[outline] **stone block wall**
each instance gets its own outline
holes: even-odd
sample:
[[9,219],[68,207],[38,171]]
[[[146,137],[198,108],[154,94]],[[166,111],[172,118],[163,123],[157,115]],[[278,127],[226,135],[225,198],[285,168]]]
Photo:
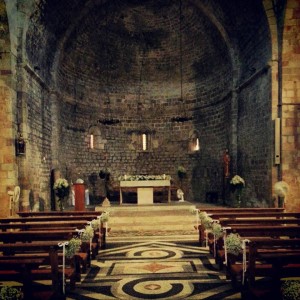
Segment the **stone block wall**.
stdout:
[[283,50],[282,63],[283,63],[282,102],[282,179],[288,183],[290,188],[286,200],[286,208],[290,211],[300,211],[300,151],[299,153],[300,146],[299,141],[300,137],[299,120],[300,115],[299,111],[300,105],[300,101],[299,97],[300,93],[300,50],[299,46],[300,38],[300,27],[299,23],[300,17],[300,1],[288,1],[285,18],[285,23],[283,37]]

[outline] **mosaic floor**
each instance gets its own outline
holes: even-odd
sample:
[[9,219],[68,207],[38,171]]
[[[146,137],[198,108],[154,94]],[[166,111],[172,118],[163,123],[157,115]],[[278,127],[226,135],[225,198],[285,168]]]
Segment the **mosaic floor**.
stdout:
[[[86,300],[99,299],[103,300],[116,299],[136,300],[147,299],[226,299],[240,299],[240,293],[233,292],[230,282],[225,279],[224,273],[218,271],[211,256],[205,247],[199,247],[195,241],[166,241],[150,239],[146,241],[137,241],[124,242],[120,243],[116,240],[112,242],[108,242],[107,249],[100,252],[96,260],[93,261],[91,269],[78,286],[74,292],[68,292],[67,300],[78,299]],[[177,240],[174,235],[172,240]]]

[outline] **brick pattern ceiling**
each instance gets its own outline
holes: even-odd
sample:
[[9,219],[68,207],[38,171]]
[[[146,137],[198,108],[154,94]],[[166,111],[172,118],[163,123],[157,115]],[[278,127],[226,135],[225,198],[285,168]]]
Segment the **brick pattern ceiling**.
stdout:
[[[178,89],[181,79],[186,86],[193,82],[198,86],[220,81],[220,71],[226,74],[233,74],[234,65],[233,56],[239,54],[237,41],[243,41],[252,39],[262,24],[263,7],[260,1],[213,0],[209,1],[198,0],[182,1],[182,7],[180,11],[180,1],[168,0],[101,0],[43,0],[31,12],[26,42],[27,55],[32,65],[38,66],[43,77],[71,99],[89,99],[96,102],[98,93],[133,93],[142,82],[147,92],[161,88],[164,92]],[[180,38],[182,42],[182,51],[180,51]]]

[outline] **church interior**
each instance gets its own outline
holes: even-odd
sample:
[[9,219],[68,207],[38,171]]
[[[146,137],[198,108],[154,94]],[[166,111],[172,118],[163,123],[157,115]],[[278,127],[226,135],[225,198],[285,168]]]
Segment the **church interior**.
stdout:
[[[225,269],[215,267],[223,258],[212,224],[218,223],[222,228],[240,226],[235,232],[254,239],[257,247],[263,242],[256,237],[273,238],[266,243],[277,249],[284,247],[297,252],[288,254],[294,265],[284,273],[288,278],[300,278],[299,248],[300,190],[300,0],[16,0],[0,0],[0,118],[2,126],[0,133],[0,266],[0,287],[5,285],[8,272],[16,272],[20,275],[9,282],[22,282],[25,272],[15,260],[24,259],[22,266],[34,277],[36,265],[41,265],[41,253],[28,263],[22,255],[7,258],[7,244],[18,243],[22,231],[32,230],[40,245],[30,245],[49,252],[50,234],[74,229],[98,220],[97,253],[92,257],[92,236],[88,252],[80,256],[80,262],[88,261],[89,269],[73,287],[73,276],[62,270],[63,278],[69,284],[56,287],[52,269],[52,283],[56,288],[51,296],[39,290],[41,296],[31,294],[31,283],[23,282],[24,299],[157,299],[259,299],[271,293],[252,292],[251,288],[255,271],[240,272],[228,281],[229,264],[225,253]],[[50,228],[48,240],[42,245],[42,220]],[[249,287],[245,293],[235,289],[234,283],[244,281],[244,275]],[[265,232],[249,230],[255,220]],[[274,236],[292,237],[293,241],[277,241]],[[62,248],[54,251],[60,261]],[[22,218],[27,218],[28,224],[20,226]],[[27,251],[23,246],[14,253]],[[271,296],[279,296],[273,289]]]

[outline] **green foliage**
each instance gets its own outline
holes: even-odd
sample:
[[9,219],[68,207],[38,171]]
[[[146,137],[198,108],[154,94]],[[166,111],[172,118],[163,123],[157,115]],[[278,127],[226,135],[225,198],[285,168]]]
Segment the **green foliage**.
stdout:
[[287,280],[282,280],[281,291],[283,300],[296,300],[300,299],[300,278],[296,279],[290,278],[285,279]]
[[239,235],[239,234],[234,233],[230,233],[226,238],[226,246],[227,252],[237,256],[238,255],[241,253],[242,253],[242,241],[240,236]]
[[180,165],[177,170],[178,177],[181,178],[185,177],[187,172],[185,168],[181,165]]
[[99,229],[100,223],[100,219],[94,219],[91,221],[91,225],[94,231],[97,231]]
[[83,242],[88,242],[93,238],[94,234],[94,230],[91,225],[90,227],[89,225],[85,227],[85,229],[81,235],[80,238]]
[[1,288],[0,295],[0,299],[3,300],[19,300],[23,299],[23,295],[21,291],[19,289],[9,286],[4,286]]
[[213,223],[212,226],[212,232],[215,236],[217,239],[223,236],[223,232],[222,227],[219,223]]
[[80,250],[81,244],[81,240],[78,238],[73,238],[69,241],[68,245],[65,246],[65,253],[66,257],[71,258]]
[[100,219],[102,223],[108,222],[109,218],[109,212],[103,212],[101,215]]

